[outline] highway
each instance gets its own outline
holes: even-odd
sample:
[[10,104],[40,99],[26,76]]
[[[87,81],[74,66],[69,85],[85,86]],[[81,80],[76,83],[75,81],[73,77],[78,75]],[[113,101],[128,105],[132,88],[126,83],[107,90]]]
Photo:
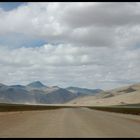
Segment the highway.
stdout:
[[25,138],[45,138],[54,138],[77,138],[102,137],[110,137],[108,138],[115,137],[129,137],[140,137],[140,116],[127,114],[113,113],[101,111],[94,110],[82,107],[78,107],[80,108],[64,108],[48,110],[35,111],[31,111],[9,112],[1,112],[0,115],[0,137],[9,138],[7,137],[18,138],[16,137]]

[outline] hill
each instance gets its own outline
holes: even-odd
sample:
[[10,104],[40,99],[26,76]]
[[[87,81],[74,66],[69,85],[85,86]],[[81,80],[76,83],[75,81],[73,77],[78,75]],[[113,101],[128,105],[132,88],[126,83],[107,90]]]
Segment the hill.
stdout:
[[97,92],[98,94],[98,90],[93,90],[78,88],[72,88],[75,89],[75,92],[71,91],[71,88],[67,89],[69,88],[64,89],[57,86],[47,86],[43,84],[39,81],[35,81],[27,85],[13,85],[9,86],[2,84],[0,84],[0,102],[13,103],[33,104],[59,104],[68,102],[74,99],[78,98],[82,96],[87,96],[91,94],[93,95],[94,94]]
[[118,88],[111,90],[101,92],[101,93],[94,96],[91,96],[81,97],[69,102],[69,104],[72,104],[87,105],[104,106],[109,105],[119,105],[132,104],[136,104],[140,103],[140,84],[135,84],[133,85],[127,86],[119,88]]

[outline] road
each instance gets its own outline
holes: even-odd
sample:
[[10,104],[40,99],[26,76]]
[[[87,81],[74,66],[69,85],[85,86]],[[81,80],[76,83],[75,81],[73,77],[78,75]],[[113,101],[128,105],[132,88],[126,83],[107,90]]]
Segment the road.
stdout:
[[80,107],[82,108],[64,108],[52,110],[34,111],[13,112],[5,113],[0,113],[0,137],[14,137],[14,138],[18,137],[22,138],[49,137],[53,137],[58,138],[63,137],[72,138],[76,138],[81,137],[79,138],[92,137],[140,137],[140,116],[123,114],[106,112],[88,109],[89,108],[84,108]]

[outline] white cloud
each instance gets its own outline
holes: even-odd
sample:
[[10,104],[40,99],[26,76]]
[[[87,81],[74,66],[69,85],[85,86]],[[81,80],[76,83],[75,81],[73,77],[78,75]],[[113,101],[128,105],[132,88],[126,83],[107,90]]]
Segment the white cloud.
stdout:
[[40,80],[50,85],[69,86],[67,85],[75,86],[79,86],[93,88],[97,87],[100,88],[109,88],[114,87],[117,85],[127,84],[129,83],[138,82],[140,78],[139,71],[140,67],[140,49],[133,50],[125,48],[116,48],[112,49],[108,48],[86,48],[70,46],[70,45],[66,46],[62,44],[57,46],[55,45],[47,44],[43,46],[38,48],[24,48],[26,47],[11,49],[4,47],[0,46],[0,63],[1,67],[0,72],[1,73],[0,78],[2,82],[7,83],[14,83],[18,84],[19,83],[26,84],[34,80]]
[[140,33],[139,29],[140,17],[140,11],[139,13],[140,3],[96,3],[92,2],[90,3],[29,3],[25,5],[20,6],[16,9],[9,11],[0,11],[0,25],[1,35],[5,35],[9,33],[20,33],[24,34],[29,37],[42,38],[50,43],[58,43],[75,44],[85,46],[90,46],[95,47],[100,46],[113,47],[117,45],[121,45],[122,35],[122,31],[125,36],[123,36],[123,46],[127,46],[127,41],[133,44],[138,37],[137,37]]
[[[0,38],[0,76],[1,82],[8,83],[21,83],[25,84],[34,80],[40,80],[46,84],[64,86],[79,86],[93,88],[109,88],[122,85],[123,84],[138,82],[140,78],[139,72],[140,68],[140,51],[139,47],[140,43],[139,39],[140,33],[140,10],[139,12],[140,4],[138,3],[64,3],[56,3],[30,3],[20,6],[16,9],[9,11],[4,11],[0,8],[0,37],[4,37],[3,42],[8,42],[7,47],[3,46]],[[29,40],[33,41],[39,39],[43,40],[47,43],[45,45],[33,47],[21,46],[19,42],[28,42]],[[10,47],[15,45],[17,47]]]

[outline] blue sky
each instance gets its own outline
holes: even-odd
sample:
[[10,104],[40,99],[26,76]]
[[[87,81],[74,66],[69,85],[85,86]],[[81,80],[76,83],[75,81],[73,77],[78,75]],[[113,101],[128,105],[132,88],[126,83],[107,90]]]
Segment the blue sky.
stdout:
[[140,34],[140,4],[138,3],[95,3],[16,3],[0,3],[0,79],[0,83],[11,84],[28,84],[29,82],[41,80],[45,85],[57,85],[62,87],[73,86],[92,88],[108,89],[135,83],[140,82],[140,46],[139,48],[140,40],[139,38]]
[[[13,34],[9,34],[5,36],[0,36],[0,44],[3,45],[9,46],[10,45],[12,47],[19,47],[21,46],[32,47],[30,46],[35,47],[40,46],[46,43],[47,43],[47,42],[41,39],[35,38],[35,39],[27,37],[26,35],[17,33],[17,34],[15,33]],[[26,2],[0,2],[0,9],[1,7],[4,11],[8,11],[16,9],[16,8],[27,4]]]
[[12,10],[16,8],[21,5],[26,4],[25,2],[0,2],[0,8],[1,8],[6,11]]
[[33,38],[20,33],[16,33],[12,34],[14,33],[10,33],[5,35],[0,36],[0,43],[1,45],[10,46],[11,48],[15,47],[16,48],[25,46],[23,47],[37,47],[42,46],[42,45],[47,43],[47,41],[40,38],[41,39],[37,38]]

